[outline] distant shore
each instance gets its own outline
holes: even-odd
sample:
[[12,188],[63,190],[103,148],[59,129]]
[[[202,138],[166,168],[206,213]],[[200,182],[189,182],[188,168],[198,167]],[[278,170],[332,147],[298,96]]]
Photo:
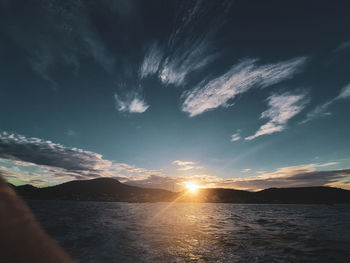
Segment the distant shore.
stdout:
[[15,186],[11,185],[19,195],[26,199],[49,200],[97,201],[124,202],[189,202],[212,203],[235,203],[268,204],[325,204],[350,203],[350,190],[346,190],[338,188],[320,186],[310,187],[280,188],[271,188],[256,192],[219,188],[209,188],[199,189],[197,193],[193,194],[185,191],[181,192],[173,192],[161,189],[142,188],[121,183],[117,180],[110,178],[100,178],[89,180],[77,180],[50,187],[39,188],[29,185]]

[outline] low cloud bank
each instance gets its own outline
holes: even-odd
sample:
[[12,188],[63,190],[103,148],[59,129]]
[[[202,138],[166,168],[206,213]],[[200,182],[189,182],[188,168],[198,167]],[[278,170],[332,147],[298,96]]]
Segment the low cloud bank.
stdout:
[[[102,177],[110,177],[131,185],[154,188],[160,188],[177,191],[182,189],[185,182],[195,182],[203,187],[218,187],[254,190],[276,187],[320,186],[324,185],[350,189],[350,169],[330,170],[321,170],[338,163],[311,164],[281,168],[269,173],[261,173],[256,176],[247,177],[225,178],[213,175],[201,173],[205,169],[196,162],[175,160],[172,164],[177,166],[178,170],[184,172],[191,170],[192,174],[187,176],[170,176],[160,170],[152,170],[136,167],[128,164],[115,162],[103,159],[102,155],[76,148],[71,148],[49,141],[36,138],[28,138],[24,136],[2,132],[0,136],[0,171],[3,176],[11,180],[15,179],[19,181],[36,185],[48,185],[76,179],[90,179]],[[254,173],[248,168],[241,174],[246,176],[247,171]],[[193,175],[193,170],[199,173]]]

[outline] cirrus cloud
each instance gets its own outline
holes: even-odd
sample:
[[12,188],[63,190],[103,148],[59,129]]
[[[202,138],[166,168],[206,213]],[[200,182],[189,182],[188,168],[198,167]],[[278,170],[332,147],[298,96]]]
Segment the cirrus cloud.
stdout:
[[189,91],[185,91],[182,95],[184,99],[182,106],[182,111],[189,113],[190,118],[191,117],[198,115],[221,106],[221,107],[225,107],[229,105],[228,101],[233,99],[239,94],[246,92],[254,87],[264,88],[278,83],[284,80],[292,78],[296,74],[301,71],[307,60],[307,57],[299,57],[293,59],[277,63],[261,65],[257,65],[257,59],[246,59],[234,65],[227,72],[220,76],[210,80],[205,80]]
[[127,93],[123,98],[115,92],[114,97],[115,101],[117,110],[122,112],[137,113],[142,113],[146,111],[149,107],[146,102],[142,99],[138,93]]
[[324,103],[317,106],[311,111],[307,114],[306,118],[299,124],[302,124],[308,122],[314,119],[319,118],[323,116],[331,115],[331,113],[327,111],[329,107],[333,106],[332,105],[340,100],[349,99],[350,97],[350,83],[346,85],[346,86],[342,88],[337,96],[332,99],[329,100]]
[[[198,0],[194,1],[183,1],[176,9],[175,19],[173,22],[174,25],[166,42],[162,43],[153,43],[149,48],[140,66],[139,73],[141,79],[155,74],[163,84],[168,85],[180,86],[184,84],[188,75],[205,67],[218,58],[220,54],[214,47],[213,43],[216,39],[217,34],[228,20],[228,11],[232,5],[232,1],[228,0],[222,1],[220,5],[210,1],[205,1]],[[208,17],[208,12],[214,12],[215,15]],[[202,30],[204,25],[205,31]]]
[[247,140],[252,140],[262,135],[270,134],[284,130],[289,119],[290,119],[299,113],[303,110],[306,104],[307,100],[305,100],[305,94],[295,94],[286,93],[282,94],[276,94],[269,96],[268,101],[269,109],[263,112],[260,118],[266,118],[270,120],[267,123],[261,126],[257,132],[253,135],[245,138]]
[[240,133],[239,129],[237,132],[231,135],[231,141],[233,142],[237,141],[241,139],[241,137],[239,131]]

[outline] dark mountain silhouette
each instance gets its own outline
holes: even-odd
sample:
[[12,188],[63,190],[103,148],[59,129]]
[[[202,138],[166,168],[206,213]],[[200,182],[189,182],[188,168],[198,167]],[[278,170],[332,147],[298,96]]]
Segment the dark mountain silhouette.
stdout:
[[271,188],[256,192],[228,189],[222,189],[218,188],[214,189],[203,189],[201,192],[201,201],[206,202],[244,203],[254,203],[261,204],[265,203],[296,204],[321,204],[344,203],[350,203],[350,191],[338,188],[319,186],[321,187],[308,187],[286,188]]
[[266,203],[350,203],[350,191],[338,188],[328,187],[301,187],[299,188],[274,188],[266,189],[256,193],[257,197],[261,202]]
[[218,188],[200,189],[196,195],[185,192],[173,192],[160,189],[142,188],[121,183],[117,180],[110,178],[100,178],[91,180],[77,180],[50,187],[39,188],[29,185],[17,186],[13,186],[17,193],[26,199],[53,200],[51,199],[66,200],[97,201],[147,202],[167,202],[176,200],[180,202],[201,202],[224,203],[273,203],[296,204],[315,204],[350,203],[350,191],[342,189],[329,187],[309,187],[287,188],[271,188],[256,192],[252,192],[240,190]]
[[138,202],[172,201],[175,197],[176,193],[160,189],[155,189],[141,188],[139,187],[126,185],[121,183],[117,180],[109,178],[98,178],[100,179],[86,180],[80,180],[72,181],[54,186],[42,188],[37,188],[30,185],[15,187],[18,194],[27,199],[54,199],[71,200],[94,201],[115,201]]

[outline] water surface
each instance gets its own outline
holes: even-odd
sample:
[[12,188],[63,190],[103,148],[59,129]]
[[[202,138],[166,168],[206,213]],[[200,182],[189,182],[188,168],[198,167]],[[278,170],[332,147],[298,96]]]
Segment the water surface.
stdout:
[[47,232],[61,244],[77,262],[350,262],[350,205],[265,205],[229,204],[149,203],[143,204],[96,202],[46,201],[30,201],[29,205]]

